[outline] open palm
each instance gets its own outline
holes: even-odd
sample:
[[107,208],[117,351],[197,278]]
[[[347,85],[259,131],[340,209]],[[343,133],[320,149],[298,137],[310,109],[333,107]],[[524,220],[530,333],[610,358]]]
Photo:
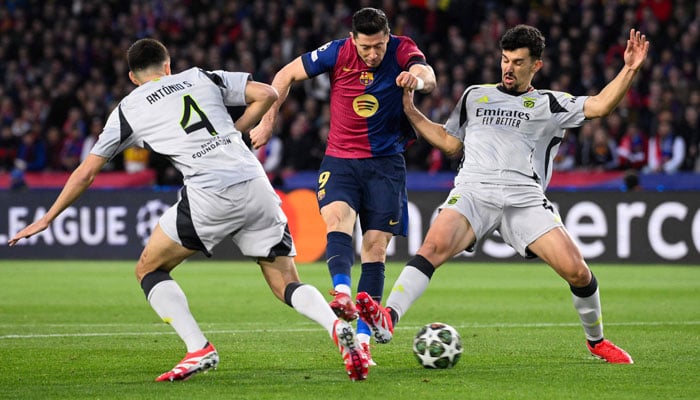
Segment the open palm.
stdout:
[[644,35],[634,29],[630,29],[630,36],[624,54],[624,60],[626,65],[635,70],[638,70],[641,66],[646,58],[649,47],[649,42]]

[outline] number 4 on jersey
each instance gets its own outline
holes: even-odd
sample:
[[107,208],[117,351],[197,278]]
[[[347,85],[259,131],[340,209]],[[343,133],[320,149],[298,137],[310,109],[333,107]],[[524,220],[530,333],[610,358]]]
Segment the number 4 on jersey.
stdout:
[[[179,125],[189,134],[200,129],[206,129],[211,136],[216,136],[217,133],[206,115],[199,107],[194,99],[189,95],[183,96],[184,105],[183,115]],[[193,111],[199,116],[200,121],[190,124],[190,121]]]

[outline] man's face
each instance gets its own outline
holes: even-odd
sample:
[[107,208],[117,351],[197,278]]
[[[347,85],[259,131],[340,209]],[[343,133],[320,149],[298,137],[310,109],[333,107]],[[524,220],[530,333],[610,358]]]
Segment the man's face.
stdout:
[[529,88],[534,74],[542,67],[542,60],[538,60],[534,59],[530,56],[529,49],[524,48],[513,50],[503,50],[501,59],[502,81],[503,86],[508,90],[519,92],[524,92]]
[[386,53],[389,39],[389,34],[382,32],[371,35],[366,35],[359,32],[356,38],[351,33],[350,35],[360,57],[368,67],[373,68],[378,67]]

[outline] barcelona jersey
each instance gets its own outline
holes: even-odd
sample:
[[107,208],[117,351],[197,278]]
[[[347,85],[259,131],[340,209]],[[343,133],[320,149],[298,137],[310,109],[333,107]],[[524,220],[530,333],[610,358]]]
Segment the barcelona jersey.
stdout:
[[375,68],[368,67],[359,56],[353,43],[349,38],[332,41],[313,51],[303,54],[301,57],[307,76],[312,77],[328,72],[331,84],[330,104],[331,118],[326,155],[341,158],[367,158],[399,154],[404,151],[408,143],[416,137],[403,112],[402,99],[403,89],[397,86],[395,81],[400,72],[409,69],[412,64],[426,64],[425,57],[413,40],[407,37],[390,35],[387,51],[380,65]]

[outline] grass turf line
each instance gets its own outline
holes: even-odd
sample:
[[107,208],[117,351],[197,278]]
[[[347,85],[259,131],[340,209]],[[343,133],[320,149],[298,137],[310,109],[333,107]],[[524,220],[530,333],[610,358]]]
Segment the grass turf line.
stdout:
[[[17,399],[84,398],[116,399],[245,398],[267,399],[352,398],[379,399],[436,397],[486,399],[642,399],[646,398],[691,399],[700,397],[696,383],[700,370],[700,268],[677,266],[591,265],[600,281],[606,336],[630,352],[636,363],[630,366],[609,365],[589,357],[566,284],[542,263],[495,264],[451,263],[438,270],[425,294],[402,319],[391,344],[374,346],[373,355],[379,366],[372,368],[368,381],[351,383],[345,375],[340,358],[325,331],[275,299],[266,285],[257,266],[251,262],[192,261],[181,266],[172,273],[188,295],[190,307],[210,340],[217,346],[222,360],[219,369],[184,382],[156,383],[152,380],[180,360],[186,350],[169,326],[162,323],[148,305],[133,276],[133,262],[89,261],[3,261],[0,266],[3,285],[0,307],[0,398]],[[413,336],[422,324],[440,320],[458,328],[466,351],[456,368],[449,370],[425,370],[416,363],[410,349]],[[324,294],[331,282],[323,264],[299,265],[301,279],[318,287]],[[386,294],[401,269],[402,264],[388,264]],[[353,269],[355,282],[359,276],[359,269]]]

